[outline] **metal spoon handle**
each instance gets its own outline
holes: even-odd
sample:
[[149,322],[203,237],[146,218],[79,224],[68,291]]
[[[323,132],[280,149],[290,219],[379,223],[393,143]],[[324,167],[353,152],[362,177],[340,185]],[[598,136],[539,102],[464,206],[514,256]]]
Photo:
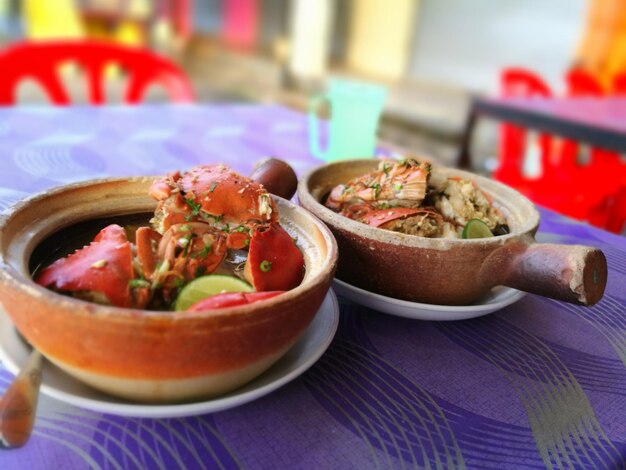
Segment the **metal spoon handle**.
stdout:
[[22,369],[0,399],[0,448],[10,449],[23,446],[29,440],[35,419],[41,379],[42,356],[37,350],[33,350],[27,360]]

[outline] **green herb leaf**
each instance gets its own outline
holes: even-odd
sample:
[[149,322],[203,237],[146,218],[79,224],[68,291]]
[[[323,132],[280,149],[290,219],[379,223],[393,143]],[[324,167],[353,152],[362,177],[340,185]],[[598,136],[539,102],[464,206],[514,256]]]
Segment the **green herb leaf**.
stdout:
[[217,182],[213,182],[210,187],[209,190],[209,192],[213,192],[215,189],[217,185]]
[[150,283],[144,280],[140,279],[132,279],[130,280],[129,281],[129,286],[132,288],[140,288],[149,287]]
[[211,251],[212,246],[209,242],[209,244],[205,244],[201,251],[200,251],[193,255],[194,258],[199,258],[204,259],[209,255]]
[[380,193],[382,188],[381,187],[379,183],[376,183],[371,186],[375,191],[375,198],[379,198],[378,197]]
[[187,204],[191,209],[191,214],[194,216],[198,216],[199,213],[201,208],[202,207],[200,203],[196,203],[193,199],[185,198],[185,201]]

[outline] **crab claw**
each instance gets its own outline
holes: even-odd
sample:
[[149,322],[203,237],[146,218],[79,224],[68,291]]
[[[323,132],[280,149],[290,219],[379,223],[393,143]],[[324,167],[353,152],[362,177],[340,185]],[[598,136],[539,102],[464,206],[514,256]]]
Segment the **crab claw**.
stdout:
[[247,280],[258,291],[265,291],[288,290],[300,284],[304,275],[304,257],[289,234],[278,224],[265,225],[256,228],[250,242],[248,258],[245,265],[244,274]]
[[235,292],[217,294],[199,301],[187,309],[188,312],[197,312],[238,306],[252,303],[271,298],[283,293],[285,291],[268,291],[264,292],[255,292],[251,293]]
[[131,289],[131,282],[134,278],[132,248],[130,243],[127,239],[123,228],[118,225],[109,225],[100,231],[93,241],[87,246],[64,258],[58,260],[41,271],[36,280],[38,284],[60,291],[73,293],[76,297],[85,298],[122,307],[143,307],[150,297],[145,288]]

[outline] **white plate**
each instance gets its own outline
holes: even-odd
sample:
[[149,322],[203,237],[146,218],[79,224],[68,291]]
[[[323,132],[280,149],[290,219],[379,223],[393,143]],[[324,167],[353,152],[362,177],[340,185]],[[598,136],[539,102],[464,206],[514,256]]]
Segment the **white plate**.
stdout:
[[[336,296],[330,289],[314,319],[297,342],[282,358],[263,374],[239,389],[211,400],[187,403],[162,405],[138,404],[104,394],[83,384],[49,362],[44,360],[43,378],[41,391],[45,394],[72,405],[100,412],[126,416],[156,418],[181,417],[215,412],[238,406],[264,396],[299,376],[316,362],[330,344],[338,327],[339,309]],[[7,369],[16,374],[20,364],[24,363],[30,351],[18,335],[6,313],[0,309],[0,358]]]
[[487,296],[471,305],[461,306],[455,306],[427,304],[401,300],[385,296],[362,289],[335,278],[333,286],[337,294],[369,308],[393,315],[414,319],[436,321],[444,321],[461,320],[473,318],[488,314],[503,308],[519,300],[526,293],[512,288],[502,287],[497,287],[491,290]]

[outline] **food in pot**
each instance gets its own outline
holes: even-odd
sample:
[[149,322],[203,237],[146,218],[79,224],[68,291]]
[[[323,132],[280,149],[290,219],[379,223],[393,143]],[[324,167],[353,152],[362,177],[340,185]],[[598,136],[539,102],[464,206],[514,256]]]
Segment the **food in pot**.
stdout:
[[[327,207],[345,216],[371,226],[423,237],[461,238],[465,228],[470,221],[481,221],[493,235],[500,235],[510,232],[504,215],[492,203],[489,197],[472,181],[456,177],[445,178],[437,177],[431,173],[431,164],[408,158],[400,161],[383,160],[376,170],[353,179],[332,189],[325,202]],[[472,230],[465,230],[466,238],[468,233],[485,235],[484,231]]]
[[[90,244],[57,261],[35,274],[36,282],[55,291],[103,304],[136,308],[169,309],[175,306],[178,295],[185,286],[200,277],[213,273],[237,277],[229,285],[247,285],[250,291],[286,291],[300,284],[304,275],[304,258],[291,236],[280,224],[278,211],[270,195],[262,185],[236,173],[224,165],[209,165],[196,167],[184,173],[173,173],[155,182],[148,193],[159,202],[150,225],[137,228],[134,234],[134,243],[128,240],[125,229],[118,225],[110,225],[104,228]],[[241,305],[264,296],[239,297]],[[206,306],[224,305],[224,302],[206,302]],[[232,298],[227,304],[231,306],[236,302]]]

